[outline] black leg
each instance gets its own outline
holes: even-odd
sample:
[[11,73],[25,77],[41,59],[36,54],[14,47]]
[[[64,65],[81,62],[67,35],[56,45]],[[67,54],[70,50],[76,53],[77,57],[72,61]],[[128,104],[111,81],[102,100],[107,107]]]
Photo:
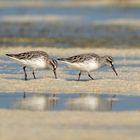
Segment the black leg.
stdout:
[[90,74],[89,72],[88,75],[93,81],[94,79]]
[[24,92],[23,98],[25,99],[26,97],[26,93]]
[[81,72],[81,70],[78,75],[78,82],[80,80]]
[[27,80],[27,75],[26,70],[26,66],[23,67],[23,68],[25,76],[25,80]]
[[56,80],[57,78],[56,69],[53,70],[55,78]]
[[36,79],[36,77],[34,71],[32,72],[34,79]]

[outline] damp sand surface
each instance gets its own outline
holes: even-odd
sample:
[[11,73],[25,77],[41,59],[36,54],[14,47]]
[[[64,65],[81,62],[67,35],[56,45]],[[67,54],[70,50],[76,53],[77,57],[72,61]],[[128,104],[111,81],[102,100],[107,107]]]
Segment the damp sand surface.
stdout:
[[40,139],[44,140],[46,139],[59,140],[57,139],[66,140],[64,139],[71,140],[71,139],[78,140],[83,140],[87,139],[90,140],[94,139],[105,140],[112,139],[112,138],[116,140],[120,139],[133,140],[131,139],[139,140],[140,135],[139,134],[140,128],[139,119],[140,113],[139,111],[133,112],[112,113],[108,112],[105,113],[101,112],[100,113],[94,112],[72,112],[68,111],[60,112],[42,112],[20,111],[12,111],[0,110],[0,114],[1,122],[0,131],[1,139],[6,140],[16,140],[21,139],[21,140],[26,138],[28,140],[33,139],[35,140]]
[[[84,93],[82,94],[93,93],[99,94],[105,92],[109,94],[115,93],[116,95],[120,94],[129,95],[140,95],[140,89],[139,85],[140,81],[140,67],[140,49],[108,49],[104,48],[100,49],[87,49],[82,49],[78,48],[74,49],[42,48],[34,48],[37,50],[42,50],[48,52],[53,58],[70,56],[75,54],[93,52],[102,55],[108,54],[114,56],[116,69],[119,73],[119,77],[115,76],[111,69],[104,69],[100,71],[93,72],[92,74],[96,79],[93,81],[87,79],[89,78],[85,75],[82,76],[82,81],[76,81],[77,77],[77,71],[70,70],[65,66],[63,64],[59,64],[59,67],[57,71],[59,79],[55,80],[52,71],[41,71],[37,72],[38,80],[33,80],[31,73],[31,71],[28,71],[30,80],[26,81],[23,80],[23,72],[20,66],[13,61],[7,58],[4,54],[9,53],[28,51],[34,49],[31,47],[18,47],[14,48],[8,47],[10,48],[0,48],[0,89],[1,93],[14,93],[18,92],[47,93],[57,93],[55,94],[64,93],[64,94],[71,93],[71,94],[78,93]],[[132,139],[139,140],[140,136],[139,132],[140,128],[139,118],[140,114],[139,110],[134,111],[112,112],[100,112],[78,111],[37,111],[15,110],[0,109],[0,116],[1,120],[0,131],[0,138],[4,140],[14,140],[25,139],[29,140],[33,139],[36,140],[40,139],[44,140],[49,139],[55,140],[62,139],[72,140],[70,139],[79,140],[84,140],[86,139],[91,140],[95,139],[102,140],[114,139],[115,140],[121,139],[132,140]]]
[[[24,48],[25,47],[9,48],[0,48],[1,55],[0,66],[0,92],[24,92],[47,93],[98,93],[119,94],[136,95],[140,95],[140,89],[139,85],[140,81],[140,74],[139,76],[140,70],[140,49],[109,49],[105,48],[99,49],[85,49],[75,48],[67,49],[59,48],[61,49],[55,48],[37,48],[33,49],[32,47],[28,47]],[[90,80],[86,73],[81,76],[81,81],[77,81],[79,71],[74,70],[67,67],[67,66],[60,63],[57,70],[58,79],[54,79],[53,71],[36,71],[37,80],[34,80],[32,74],[30,70],[28,70],[28,80],[24,82],[24,76],[23,72],[22,67],[12,60],[6,57],[4,54],[9,53],[29,51],[30,50],[42,50],[48,52],[50,56],[55,58],[62,57],[70,56],[81,53],[86,53],[91,52],[96,53],[102,55],[110,55],[114,57],[114,64],[119,75],[118,78],[115,74],[111,69],[107,67],[97,71],[91,73],[95,80]]]

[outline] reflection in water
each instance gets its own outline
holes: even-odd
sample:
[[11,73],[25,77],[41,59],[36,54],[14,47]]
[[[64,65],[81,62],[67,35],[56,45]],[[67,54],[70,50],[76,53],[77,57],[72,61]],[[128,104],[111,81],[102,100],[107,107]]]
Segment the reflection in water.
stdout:
[[98,96],[80,96],[82,97],[78,97],[74,99],[70,99],[67,103],[68,108],[71,110],[80,110],[95,111],[108,111],[112,110],[112,106],[116,96],[112,96],[111,98],[105,98]]
[[14,108],[18,109],[22,109],[36,111],[40,111],[49,110],[50,108],[54,108],[55,104],[56,104],[58,99],[55,95],[55,94],[52,96],[38,95],[39,96],[35,95],[30,97],[26,97],[26,93],[24,93],[23,99],[18,100],[14,105]]
[[135,96],[117,95],[113,95],[115,96],[108,94],[93,94],[87,95],[87,93],[83,94],[64,94],[66,93],[54,95],[56,94],[50,94],[24,93],[0,93],[0,108],[9,109],[29,110],[34,111],[63,111],[67,110],[76,111],[74,110],[81,111],[125,111],[140,110],[140,96]]
[[115,96],[110,97],[112,98],[104,97],[99,96],[101,95],[95,96],[87,96],[82,94],[74,95],[59,95],[59,97],[56,97],[56,95],[33,95],[29,97],[28,98],[24,92],[24,95],[22,99],[20,99],[14,103],[14,108],[17,109],[22,109],[36,111],[54,110],[58,111],[59,110],[78,110],[83,111],[81,110],[92,111],[107,111],[112,110],[112,105],[115,98]]

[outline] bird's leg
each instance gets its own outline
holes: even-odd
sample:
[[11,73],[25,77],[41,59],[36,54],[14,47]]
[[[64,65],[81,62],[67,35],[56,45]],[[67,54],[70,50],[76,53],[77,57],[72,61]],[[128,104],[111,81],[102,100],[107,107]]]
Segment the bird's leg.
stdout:
[[78,75],[78,82],[80,80],[81,72],[81,70]]
[[27,75],[26,70],[26,66],[23,67],[23,68],[25,76],[25,80],[27,80]]
[[88,75],[93,81],[94,79],[90,74],[88,71]]
[[57,78],[56,69],[53,69],[54,74],[55,78],[56,80]]
[[34,79],[36,79],[35,72],[34,71],[32,72]]
[[23,98],[25,99],[26,97],[26,93],[24,92]]

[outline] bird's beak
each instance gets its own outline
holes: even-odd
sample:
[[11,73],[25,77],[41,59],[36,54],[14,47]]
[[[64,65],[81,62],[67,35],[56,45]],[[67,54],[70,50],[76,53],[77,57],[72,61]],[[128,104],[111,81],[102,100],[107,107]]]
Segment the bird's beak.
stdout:
[[116,76],[118,76],[118,74],[115,69],[114,65],[111,63],[111,67],[114,72],[115,72]]

